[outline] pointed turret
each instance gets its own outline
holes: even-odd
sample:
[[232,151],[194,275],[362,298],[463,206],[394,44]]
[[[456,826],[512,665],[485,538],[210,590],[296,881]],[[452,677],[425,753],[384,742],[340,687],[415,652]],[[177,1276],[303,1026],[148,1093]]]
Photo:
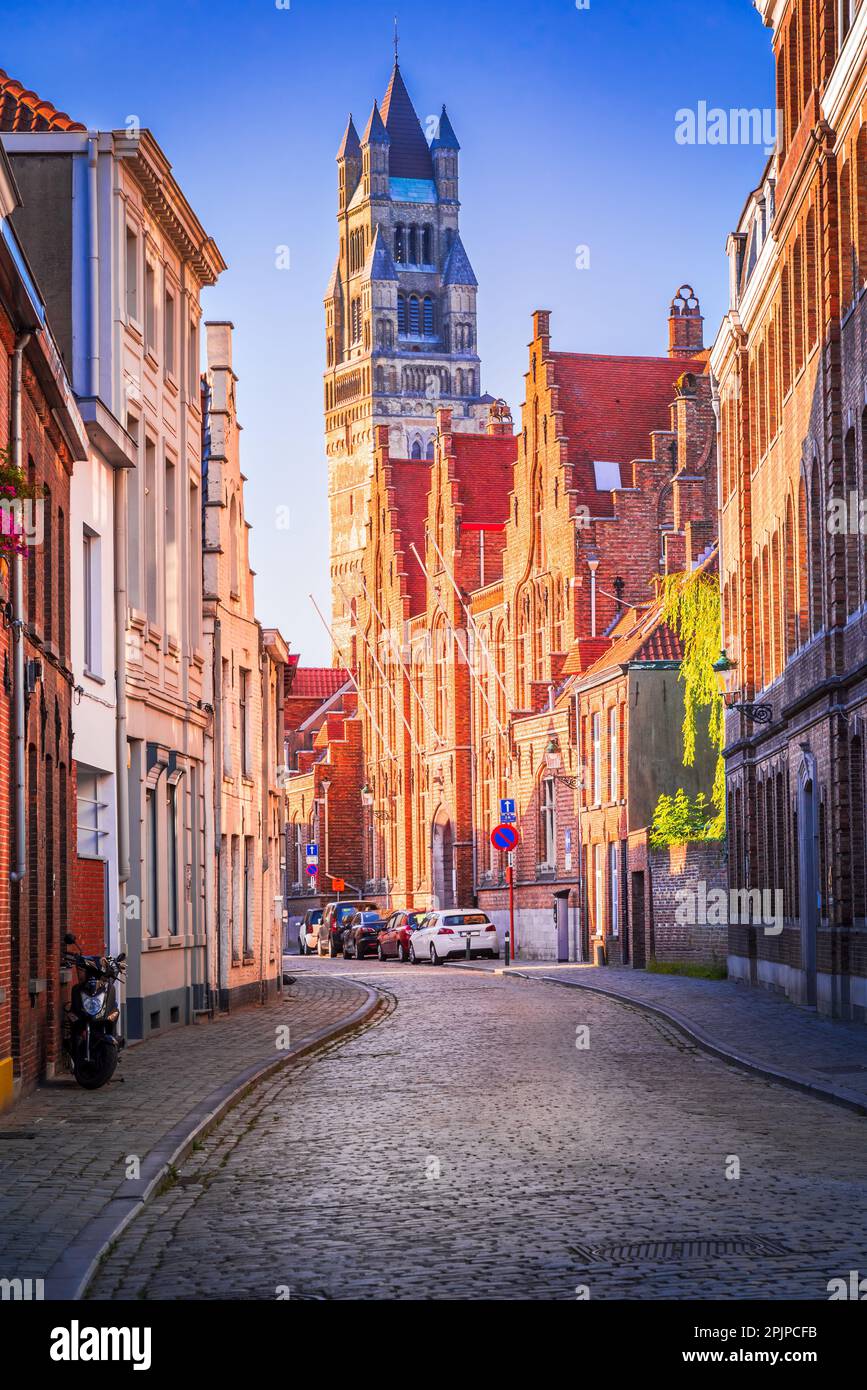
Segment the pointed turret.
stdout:
[[377,226],[364,269],[365,276],[371,280],[378,281],[398,281],[398,274],[392,255],[381,227]]
[[444,105],[438,123],[437,134],[431,145],[430,149],[438,195],[442,202],[458,202],[458,154],[460,146]]
[[360,179],[362,167],[362,152],[354,122],[350,112],[347,126],[336,157],[338,165],[339,189],[339,211],[343,212],[348,207]]
[[450,286],[477,287],[478,282],[468,258],[459,233],[455,233],[454,239],[445,262],[443,273],[443,285]]
[[443,104],[441,115],[438,124],[438,132],[430,147],[432,153],[439,149],[446,149],[457,151],[461,148],[447,113],[445,104]]
[[390,173],[392,177],[430,180],[434,177],[431,153],[396,61],[390,82],[382,104],[382,116],[391,142],[390,157]]
[[376,100],[375,99],[361,142],[361,147],[363,148],[373,143],[378,143],[388,145],[390,142],[390,138],[382,119]]
[[385,199],[389,196],[390,157],[390,138],[382,119],[375,100],[361,141],[362,157],[362,177],[364,198]]

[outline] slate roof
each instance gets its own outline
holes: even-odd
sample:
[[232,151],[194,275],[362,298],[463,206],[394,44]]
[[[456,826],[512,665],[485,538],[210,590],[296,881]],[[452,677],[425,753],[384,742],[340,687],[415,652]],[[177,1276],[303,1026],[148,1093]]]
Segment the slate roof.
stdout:
[[443,274],[443,283],[447,285],[455,285],[476,287],[478,282],[468,258],[459,233],[456,234],[445,263]]
[[382,120],[377,104],[375,100],[361,142],[364,145],[372,143],[389,143],[390,139]]
[[19,82],[0,69],[0,130],[8,132],[31,131],[84,132],[87,126],[73,120],[64,112],[57,110],[50,102],[39,97],[35,92],[28,90]]
[[430,147],[431,151],[439,148],[450,149],[457,151],[461,148],[449,118],[444,103],[439,121],[439,129],[437,137],[432,142]]
[[434,179],[434,173],[430,150],[402,77],[399,66],[395,63],[388,89],[382,103],[382,117],[391,143],[389,154],[389,169],[391,176],[414,179]]
[[370,279],[380,281],[398,281],[398,276],[394,261],[385,235],[378,224],[363,273]]
[[360,157],[361,152],[359,138],[353,120],[352,114],[350,113],[347,126],[336,157],[338,159],[355,156]]

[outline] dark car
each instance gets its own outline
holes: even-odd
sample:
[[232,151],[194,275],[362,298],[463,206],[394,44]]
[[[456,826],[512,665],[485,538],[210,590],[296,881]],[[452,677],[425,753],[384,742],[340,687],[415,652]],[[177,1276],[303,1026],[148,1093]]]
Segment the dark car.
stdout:
[[377,911],[375,903],[365,900],[347,900],[330,901],[325,907],[319,929],[318,954],[333,958],[341,953],[343,931],[352,915],[359,910]]
[[380,932],[377,952],[380,960],[395,958],[402,962],[408,961],[410,937],[427,913],[423,911],[401,909],[392,913],[386,921],[384,929]]
[[364,910],[355,912],[343,932],[343,958],[361,960],[364,956],[376,953],[380,934],[386,924],[377,910]]
[[298,926],[298,933],[299,955],[314,954],[318,949],[319,926],[323,916],[323,908],[308,909]]

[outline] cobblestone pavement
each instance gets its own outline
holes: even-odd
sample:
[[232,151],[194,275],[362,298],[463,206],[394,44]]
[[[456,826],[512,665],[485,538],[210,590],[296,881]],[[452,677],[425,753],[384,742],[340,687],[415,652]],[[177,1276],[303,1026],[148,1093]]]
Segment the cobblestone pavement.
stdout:
[[[754,988],[729,980],[704,980],[616,968],[599,969],[592,966],[519,963],[515,968],[535,980],[544,977],[563,983],[602,990],[669,1010],[716,1045],[774,1071],[786,1072],[818,1087],[867,1106],[867,1028],[863,1024],[841,1022],[822,1017],[764,989]],[[480,962],[461,969],[495,968],[492,963]]]
[[262,1085],[230,1113],[119,1241],[90,1286],[93,1298],[510,1298],[573,1299],[586,1289],[591,1298],[826,1298],[828,1279],[867,1268],[867,1120],[735,1069],[697,1049],[671,1026],[605,997],[463,969],[304,960],[295,968],[313,976],[361,978],[393,994],[397,1007],[378,1024]]
[[0,1120],[0,1278],[45,1278],[56,1260],[71,1247],[86,1224],[95,1220],[110,1199],[127,1195],[126,1160],[133,1154],[144,1162],[155,1145],[198,1104],[250,1066],[277,1057],[277,1028],[289,1025],[288,1046],[297,1047],[322,1028],[335,1027],[359,1007],[364,995],[339,979],[306,976],[269,1006],[246,1008],[214,1022],[176,1030],[125,1051],[114,1081],[97,1092],[85,1092],[66,1076],[28,1096]]

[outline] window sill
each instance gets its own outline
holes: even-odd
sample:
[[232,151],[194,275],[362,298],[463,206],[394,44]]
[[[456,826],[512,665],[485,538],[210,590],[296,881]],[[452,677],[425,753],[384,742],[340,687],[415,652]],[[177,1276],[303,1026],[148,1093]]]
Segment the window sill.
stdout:
[[83,669],[83,675],[88,679],[102,686],[106,686],[106,678],[85,666]]

